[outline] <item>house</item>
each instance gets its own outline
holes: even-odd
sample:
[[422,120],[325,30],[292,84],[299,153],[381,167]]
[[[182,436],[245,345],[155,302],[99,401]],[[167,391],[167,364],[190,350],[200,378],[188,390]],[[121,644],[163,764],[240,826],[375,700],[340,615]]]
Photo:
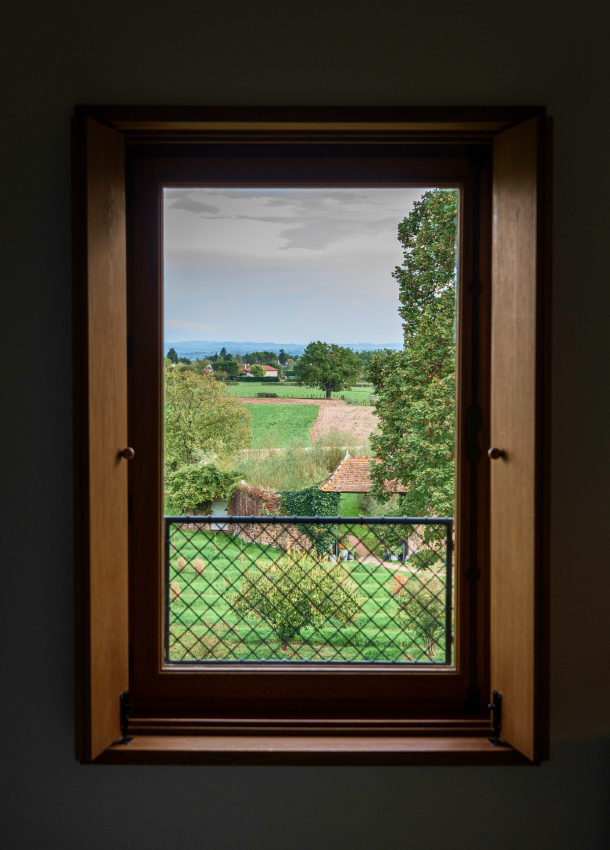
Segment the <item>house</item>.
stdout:
[[[347,451],[345,457],[329,477],[319,485],[319,489],[324,492],[347,493],[370,493],[372,486],[370,475],[371,464],[380,463],[377,459],[362,457],[351,457]],[[406,493],[406,488],[399,482],[386,482],[389,491],[395,493]]]
[[[265,377],[278,377],[278,369],[267,365],[260,364],[265,371]],[[248,377],[252,376],[252,364],[244,364],[240,369],[240,375],[244,375]]]

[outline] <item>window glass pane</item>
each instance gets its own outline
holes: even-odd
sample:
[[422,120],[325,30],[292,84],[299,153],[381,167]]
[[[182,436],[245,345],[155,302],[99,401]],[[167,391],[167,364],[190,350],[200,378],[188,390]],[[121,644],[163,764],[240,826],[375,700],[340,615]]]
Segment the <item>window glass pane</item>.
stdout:
[[[170,662],[319,662],[451,664],[454,470],[456,261],[458,190],[427,188],[250,188],[190,187],[164,190],[164,298],[166,606],[166,660]],[[226,515],[263,520],[228,521]],[[310,518],[288,523],[283,517]]]

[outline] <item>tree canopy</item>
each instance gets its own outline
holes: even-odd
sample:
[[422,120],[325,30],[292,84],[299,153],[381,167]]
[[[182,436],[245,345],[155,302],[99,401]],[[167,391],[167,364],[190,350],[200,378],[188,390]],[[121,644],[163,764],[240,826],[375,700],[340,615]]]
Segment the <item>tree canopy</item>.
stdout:
[[178,356],[176,351],[175,348],[171,347],[166,355],[169,360],[173,363],[178,363]]
[[350,349],[334,344],[330,344],[317,341],[309,344],[294,368],[298,384],[318,388],[326,392],[326,398],[331,398],[331,392],[349,388],[360,377],[362,370],[362,362],[358,355]]
[[404,249],[404,263],[392,273],[399,285],[400,314],[403,320],[404,350],[396,352],[386,352],[384,357],[376,356],[369,367],[369,374],[376,388],[380,433],[371,437],[371,444],[381,463],[374,465],[371,472],[375,496],[387,495],[385,481],[397,479],[408,489],[402,505],[405,514],[412,516],[452,516],[454,501],[455,338],[455,312],[457,191],[436,189],[425,193],[398,228],[398,237]]
[[179,371],[173,368],[165,368],[165,462],[167,471],[173,471],[185,464],[198,462],[202,455],[215,456],[222,460],[239,449],[248,447],[251,441],[251,414],[233,398],[226,396],[224,386],[210,377],[202,375],[192,370]]
[[266,372],[262,365],[254,364],[251,368],[251,375],[254,377],[264,377],[266,374]]

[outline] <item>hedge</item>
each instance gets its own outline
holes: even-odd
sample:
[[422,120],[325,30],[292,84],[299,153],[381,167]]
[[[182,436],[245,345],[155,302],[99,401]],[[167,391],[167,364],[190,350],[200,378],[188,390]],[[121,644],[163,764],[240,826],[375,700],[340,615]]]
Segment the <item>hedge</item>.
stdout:
[[264,377],[260,378],[244,376],[238,377],[238,381],[242,382],[263,383],[279,383],[279,377]]

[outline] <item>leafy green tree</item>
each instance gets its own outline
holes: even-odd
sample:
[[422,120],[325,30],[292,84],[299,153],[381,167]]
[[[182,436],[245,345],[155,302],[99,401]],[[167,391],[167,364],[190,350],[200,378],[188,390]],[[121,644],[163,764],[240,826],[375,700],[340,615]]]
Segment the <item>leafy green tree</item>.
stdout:
[[404,329],[404,350],[373,357],[368,371],[376,389],[380,433],[371,437],[371,444],[380,463],[374,465],[371,471],[374,495],[382,499],[392,488],[386,483],[398,479],[408,489],[402,505],[406,516],[453,515],[454,498],[455,342],[455,293],[456,269],[457,191],[436,189],[425,193],[409,215],[398,227],[398,237],[404,249],[404,264],[393,273],[399,285],[400,312]]
[[438,652],[444,653],[445,611],[445,597],[446,593],[444,577],[433,570],[423,569],[414,574],[404,573],[396,573],[391,585],[394,598],[398,605],[398,614],[400,619],[406,620],[405,624],[413,643],[413,648],[417,649],[426,660],[434,660]]
[[215,371],[218,372],[219,370],[227,373],[230,375],[237,375],[239,371],[239,366],[235,361],[231,360],[217,360],[215,366]]
[[174,347],[170,348],[167,354],[167,358],[173,363],[177,364],[179,361],[179,359],[176,351]]
[[251,373],[253,377],[264,377],[266,374],[265,370],[262,365],[256,364],[251,367]]
[[221,349],[219,356],[219,359],[222,360],[231,359],[227,357],[227,353],[228,353],[224,345]]
[[206,359],[199,359],[194,362],[194,370],[200,374],[204,374],[205,370],[210,364],[210,360]]
[[330,400],[332,391],[350,388],[355,381],[359,378],[362,371],[362,363],[357,354],[350,349],[333,344],[329,344],[318,341],[310,343],[296,365],[295,370],[298,384],[318,388],[326,392],[326,398]]
[[167,471],[172,472],[182,465],[199,462],[201,454],[217,456],[221,461],[227,458],[236,450],[248,447],[251,441],[251,414],[234,399],[226,395],[223,385],[190,369],[183,371],[168,367],[165,371],[165,462]]
[[189,365],[190,365],[192,361],[188,358],[183,356],[178,358],[178,362],[182,364]]
[[229,500],[238,482],[237,476],[233,473],[222,469],[215,463],[199,463],[180,466],[176,471],[169,474],[167,478],[168,491],[171,503],[180,514],[208,512],[214,499],[222,499]]
[[327,556],[321,561],[313,557],[307,552],[294,549],[287,551],[284,556],[271,563],[258,560],[256,568],[243,574],[241,593],[236,593],[231,601],[232,609],[244,615],[254,614],[266,622],[278,637],[283,650],[307,627],[321,628],[331,618],[344,625],[348,624],[361,608],[361,601],[356,583],[350,578],[348,569],[341,563],[330,563]]
[[283,366],[285,365],[288,358],[288,356],[284,350],[285,349],[281,348],[278,355],[278,359],[279,363]]

